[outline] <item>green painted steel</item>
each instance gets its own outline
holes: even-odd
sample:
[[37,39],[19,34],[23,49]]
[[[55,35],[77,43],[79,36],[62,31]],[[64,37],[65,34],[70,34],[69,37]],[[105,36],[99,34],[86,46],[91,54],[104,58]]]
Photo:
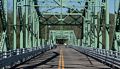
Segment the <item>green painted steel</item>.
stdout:
[[9,47],[8,41],[7,38],[8,40],[7,30],[8,32],[7,27],[8,23],[7,22],[7,0],[3,1],[5,0],[0,0],[0,13],[1,21],[2,29],[0,43],[0,51],[7,51],[8,47]]
[[[3,6],[4,4],[4,10],[6,21],[6,22],[8,21],[7,17],[8,13],[7,12],[7,5],[8,7],[7,2],[9,1],[5,0],[4,0],[3,4],[4,2]],[[3,50],[3,51],[7,51],[8,46],[9,46],[6,40],[4,41],[6,41],[3,47],[4,47]],[[7,33],[7,31],[6,32],[7,37],[8,36]],[[9,23],[7,23],[6,27],[8,24]],[[7,30],[7,27],[6,29]]]
[[[102,36],[103,38],[102,33],[102,32],[101,28],[102,30],[101,25],[101,21],[102,23],[101,18],[101,13],[98,13],[98,21],[99,19],[98,26],[98,41],[97,46],[99,47],[96,47],[102,49],[102,44],[103,46],[102,41]],[[103,9],[101,7],[98,9]],[[100,7],[100,2],[99,5]]]
[[113,42],[114,40],[112,47],[113,45],[113,49],[116,50],[120,51],[120,0],[116,0],[115,5],[115,14],[116,12],[115,17],[115,22],[114,20],[116,27],[115,25],[114,36],[113,34],[114,37]]
[[68,40],[67,44],[70,45],[77,45],[77,41],[76,36],[73,30],[50,30],[49,34],[50,32],[50,34],[49,38],[52,39],[54,45],[55,43],[56,45],[56,39],[67,39]]
[[45,39],[42,39],[42,48],[45,48],[44,42],[45,44]]
[[28,43],[28,6],[26,5],[29,5],[27,0],[23,0],[25,1],[25,48],[29,48]]
[[[109,29],[109,5],[108,7],[109,3],[108,4],[109,0],[105,0],[105,2],[100,1],[102,2],[95,0],[90,0],[92,1],[87,0],[86,2],[86,6],[85,11],[88,11],[85,13],[84,20],[84,33],[83,37],[84,35],[83,45],[92,47],[97,48],[104,48],[108,50],[109,50],[109,35],[108,31],[109,33],[108,27]],[[100,19],[101,15],[104,15],[105,18],[103,18],[105,21],[101,23],[105,23],[101,25],[103,25],[103,29],[105,32],[105,36],[101,29],[100,22],[97,21],[101,21]],[[105,14],[103,13],[98,13],[97,9],[99,8],[100,9],[104,9],[105,10]],[[105,37],[105,43],[103,40],[104,37],[101,36],[104,35]],[[103,4],[98,4],[101,3]],[[98,32],[96,31],[99,30]],[[98,7],[102,7],[100,8]]]
[[[115,22],[115,27],[113,33],[114,31],[112,42],[110,42],[110,32],[109,34],[111,27],[109,17],[109,1],[111,0],[82,0],[84,1],[76,0],[32,0],[13,0],[13,26],[12,24],[13,30],[13,37],[12,41],[13,47],[9,48],[9,44],[8,33],[7,29],[9,25],[7,12],[8,6],[8,0],[0,0],[1,1],[4,3],[0,5],[0,7],[4,7],[5,8],[0,8],[1,20],[2,23],[1,24],[3,27],[1,39],[0,43],[1,41],[0,51],[6,51],[10,49],[25,48],[30,48],[34,47],[39,46],[44,49],[46,45],[51,45],[50,48],[55,44],[56,44],[56,39],[68,39],[67,44],[72,45],[78,45],[78,46],[82,44],[83,47],[90,47],[103,49],[110,50],[119,50],[120,46],[120,33],[119,29],[120,25],[120,17],[119,19],[120,13],[120,0],[115,0]],[[73,30],[63,30],[63,26],[66,25],[77,25],[82,27],[83,35],[83,39],[78,39]],[[52,30],[48,31],[48,25],[57,25],[61,26],[61,29],[59,30]],[[42,26],[46,26],[45,31],[45,40],[42,36],[42,30],[41,32]],[[70,1],[72,1],[76,3],[79,3],[79,5],[77,6],[66,4]],[[54,9],[56,9],[54,8],[58,8],[61,10],[54,12],[50,10]],[[17,31],[19,31],[19,38],[17,38]],[[20,41],[18,47],[17,44],[18,42],[15,41],[19,40]],[[68,9],[67,13],[66,11],[65,13],[64,8]],[[69,18],[67,17],[72,18],[67,21],[66,19]],[[110,43],[112,44],[112,48],[110,47]],[[48,9],[43,11],[42,10],[46,8]],[[21,27],[18,30],[17,26]],[[49,37],[47,34],[49,31]],[[83,3],[84,5],[80,4]]]
[[16,39],[17,41],[16,36],[16,27],[17,17],[16,19],[17,14],[16,16],[17,10],[17,3],[16,5],[17,1],[15,0],[13,0],[13,6],[14,18],[13,26],[14,28],[14,33],[13,31],[14,35],[13,39],[14,37],[13,42],[13,49],[15,50],[17,48],[16,43]]
[[[94,24],[95,31],[95,35],[94,33],[95,37],[95,48],[97,48],[97,45],[98,41],[97,43],[99,36],[98,38],[97,30],[97,26],[98,22],[97,18],[94,18],[94,20],[95,24],[94,22],[95,26]],[[98,17],[97,12],[97,8],[94,7],[94,13],[95,11],[94,15]],[[99,5],[99,2],[96,0],[95,0],[95,4],[93,5]]]
[[105,16],[106,14],[106,49],[109,50],[109,30],[108,31],[107,26],[109,28],[109,0],[106,0],[106,5],[105,3],[106,8],[105,6],[106,12]]
[[[23,42],[23,24],[22,26],[23,22],[23,18],[22,20],[23,16],[23,13],[22,15],[23,11],[23,7],[18,7],[19,14],[20,24],[20,48],[24,48],[23,45],[24,47]],[[22,0],[17,1],[21,3],[19,4],[24,4],[22,2]],[[19,3],[16,4],[18,5]]]

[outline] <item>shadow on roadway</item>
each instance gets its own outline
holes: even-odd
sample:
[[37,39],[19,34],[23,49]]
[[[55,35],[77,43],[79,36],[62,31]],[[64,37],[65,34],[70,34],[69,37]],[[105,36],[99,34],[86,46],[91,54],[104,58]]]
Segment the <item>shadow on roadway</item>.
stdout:
[[[60,55],[59,53],[55,52],[52,53],[56,54],[47,59],[41,62],[31,66],[22,67],[22,68],[23,69],[32,69],[37,67],[38,66],[43,65],[55,58]],[[11,68],[14,69],[21,69],[21,68]]]

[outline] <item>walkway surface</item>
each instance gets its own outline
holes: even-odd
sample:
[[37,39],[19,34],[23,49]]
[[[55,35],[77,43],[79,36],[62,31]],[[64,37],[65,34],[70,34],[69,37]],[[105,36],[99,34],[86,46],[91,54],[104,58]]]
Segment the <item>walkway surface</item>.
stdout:
[[104,65],[105,64],[100,63],[95,60],[80,53],[75,50],[70,48],[66,48],[63,46],[59,46],[58,48],[48,51],[43,54],[38,56],[33,59],[32,59],[29,61],[15,68],[16,69],[110,69],[109,67]]

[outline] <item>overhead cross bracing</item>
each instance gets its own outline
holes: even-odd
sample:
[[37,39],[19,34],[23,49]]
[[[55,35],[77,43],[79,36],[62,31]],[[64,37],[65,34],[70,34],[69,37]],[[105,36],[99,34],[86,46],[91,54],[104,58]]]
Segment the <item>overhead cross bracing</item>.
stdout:
[[[1,34],[2,32],[1,39],[1,46],[0,50],[2,51],[13,50],[19,48],[26,48],[33,47],[35,46],[43,43],[42,40],[43,36],[42,38],[43,33],[40,31],[44,28],[43,27],[50,25],[67,25],[67,26],[69,25],[74,26],[72,25],[78,26],[78,30],[80,25],[81,27],[81,25],[83,21],[81,16],[81,12],[80,12],[76,9],[69,9],[69,10],[68,14],[67,11],[64,16],[64,9],[62,12],[63,7],[60,6],[61,12],[60,10],[60,14],[58,13],[55,14],[57,15],[51,14],[49,16],[49,12],[47,12],[48,14],[43,15],[43,13],[42,9],[44,9],[42,6],[44,5],[39,3],[41,3],[41,0],[40,2],[37,0],[28,0],[30,1],[22,0],[15,0],[11,1],[11,2],[6,0],[6,1],[1,0],[1,23],[2,27]],[[8,3],[12,3],[13,4],[13,8],[12,6],[10,11],[8,8]],[[13,15],[13,17],[11,17],[11,21],[9,18],[8,20],[8,15]],[[9,11],[13,13],[9,14],[8,13]],[[62,1],[57,1],[60,3],[62,3]],[[55,4],[57,3],[54,0]],[[48,2],[50,1],[46,1],[44,2]],[[77,2],[76,0],[75,2]],[[39,6],[40,4],[41,6]],[[67,12],[67,16],[66,14]],[[62,27],[61,28],[62,30]]]
[[[85,1],[80,1],[74,0],[76,1],[66,0],[40,0],[40,1],[38,0],[39,5],[35,5],[35,6],[40,7],[40,11],[42,15],[40,22],[41,22],[41,25],[81,25],[83,21],[82,17],[82,13],[81,9],[84,7],[83,6],[81,3]],[[80,7],[79,5],[81,5],[81,7],[82,8],[78,8]],[[76,6],[77,8],[75,8]],[[74,5],[71,5],[72,4]]]
[[[17,64],[24,62],[31,59],[36,56],[45,52],[52,49],[60,51],[61,52],[57,52],[57,54],[60,58],[58,66],[60,68],[65,68],[67,64],[63,62],[68,60],[64,59],[64,53],[62,49],[65,49],[66,53],[68,54],[69,60],[73,61],[71,56],[69,52],[74,49],[83,54],[84,54],[88,57],[92,57],[101,62],[104,63],[114,69],[118,68],[119,69],[120,63],[120,52],[119,54],[120,48],[120,0],[0,0],[0,67],[6,68],[10,68]],[[47,55],[46,60],[48,57],[48,60],[51,55]],[[92,61],[91,61],[87,58],[90,64],[92,64]],[[71,54],[74,58],[75,53]],[[76,62],[80,63],[81,62],[76,60]],[[81,64],[77,64],[74,66],[79,65],[83,65]],[[112,13],[109,9],[111,9],[112,7]],[[13,5],[11,8],[9,6]],[[74,68],[76,67],[72,67],[70,68]],[[115,6],[110,6],[113,5]]]

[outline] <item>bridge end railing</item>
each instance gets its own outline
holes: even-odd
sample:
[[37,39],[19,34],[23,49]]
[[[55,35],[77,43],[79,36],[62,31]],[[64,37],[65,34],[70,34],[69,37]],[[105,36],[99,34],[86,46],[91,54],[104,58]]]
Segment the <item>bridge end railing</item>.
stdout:
[[44,46],[46,47],[41,49],[41,47],[25,48],[13,50],[8,50],[10,51],[0,53],[0,68],[10,68],[16,65],[26,61],[38,55],[51,49],[56,48],[54,47],[50,48],[50,46],[48,45],[46,46]]
[[113,67],[117,69],[120,69],[120,52],[116,51],[109,50],[94,48],[89,47],[75,46],[69,46],[72,48],[84,54],[97,60],[111,67]]

